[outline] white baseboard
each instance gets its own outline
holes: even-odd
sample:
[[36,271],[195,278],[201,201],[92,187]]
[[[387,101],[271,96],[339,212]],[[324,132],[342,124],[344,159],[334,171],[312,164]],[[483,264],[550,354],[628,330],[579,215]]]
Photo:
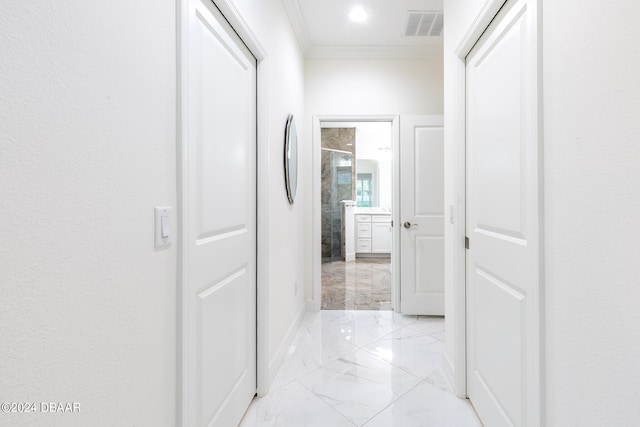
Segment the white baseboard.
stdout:
[[305,304],[302,304],[294,320],[277,350],[274,356],[269,363],[269,388],[272,383],[279,370],[290,347],[295,337],[307,311]]
[[320,310],[320,304],[318,304],[316,305],[315,301],[312,299],[307,299],[306,302],[306,311],[309,312],[315,312],[319,310]]
[[356,253],[355,257],[358,258],[385,258],[390,259],[392,254],[388,253]]
[[452,361],[445,352],[443,356],[443,368],[445,375],[445,377],[448,382],[451,389],[457,397],[462,398],[467,398],[466,393],[461,390],[456,386],[458,383],[456,379],[455,369]]

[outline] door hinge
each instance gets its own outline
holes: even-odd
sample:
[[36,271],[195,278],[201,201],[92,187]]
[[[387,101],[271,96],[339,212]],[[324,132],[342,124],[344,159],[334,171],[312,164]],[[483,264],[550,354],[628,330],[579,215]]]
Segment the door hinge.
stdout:
[[391,227],[393,227],[393,220],[391,220]]
[[469,249],[469,238],[465,236],[465,249]]

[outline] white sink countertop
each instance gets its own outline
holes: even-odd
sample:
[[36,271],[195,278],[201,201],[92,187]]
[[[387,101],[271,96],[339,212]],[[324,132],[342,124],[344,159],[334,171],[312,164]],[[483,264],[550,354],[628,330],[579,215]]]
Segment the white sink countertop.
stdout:
[[355,209],[355,213],[358,214],[378,214],[389,215],[391,214],[390,210],[386,209],[387,208],[373,207],[356,207]]

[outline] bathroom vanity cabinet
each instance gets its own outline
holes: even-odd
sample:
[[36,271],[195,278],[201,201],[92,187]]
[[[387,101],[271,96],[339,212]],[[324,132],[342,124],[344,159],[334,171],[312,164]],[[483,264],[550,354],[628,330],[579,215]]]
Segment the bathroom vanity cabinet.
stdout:
[[355,214],[355,247],[356,256],[359,254],[390,254],[391,250],[391,240],[392,235],[391,226],[391,217],[390,213],[377,213],[373,214]]

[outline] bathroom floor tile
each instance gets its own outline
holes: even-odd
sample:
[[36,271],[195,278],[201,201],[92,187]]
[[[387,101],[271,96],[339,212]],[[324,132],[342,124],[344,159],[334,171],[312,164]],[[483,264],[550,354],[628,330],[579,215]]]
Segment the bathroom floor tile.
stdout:
[[322,264],[322,290],[321,309],[326,310],[391,310],[391,271],[389,258],[359,258],[352,262],[336,261],[327,261]]

